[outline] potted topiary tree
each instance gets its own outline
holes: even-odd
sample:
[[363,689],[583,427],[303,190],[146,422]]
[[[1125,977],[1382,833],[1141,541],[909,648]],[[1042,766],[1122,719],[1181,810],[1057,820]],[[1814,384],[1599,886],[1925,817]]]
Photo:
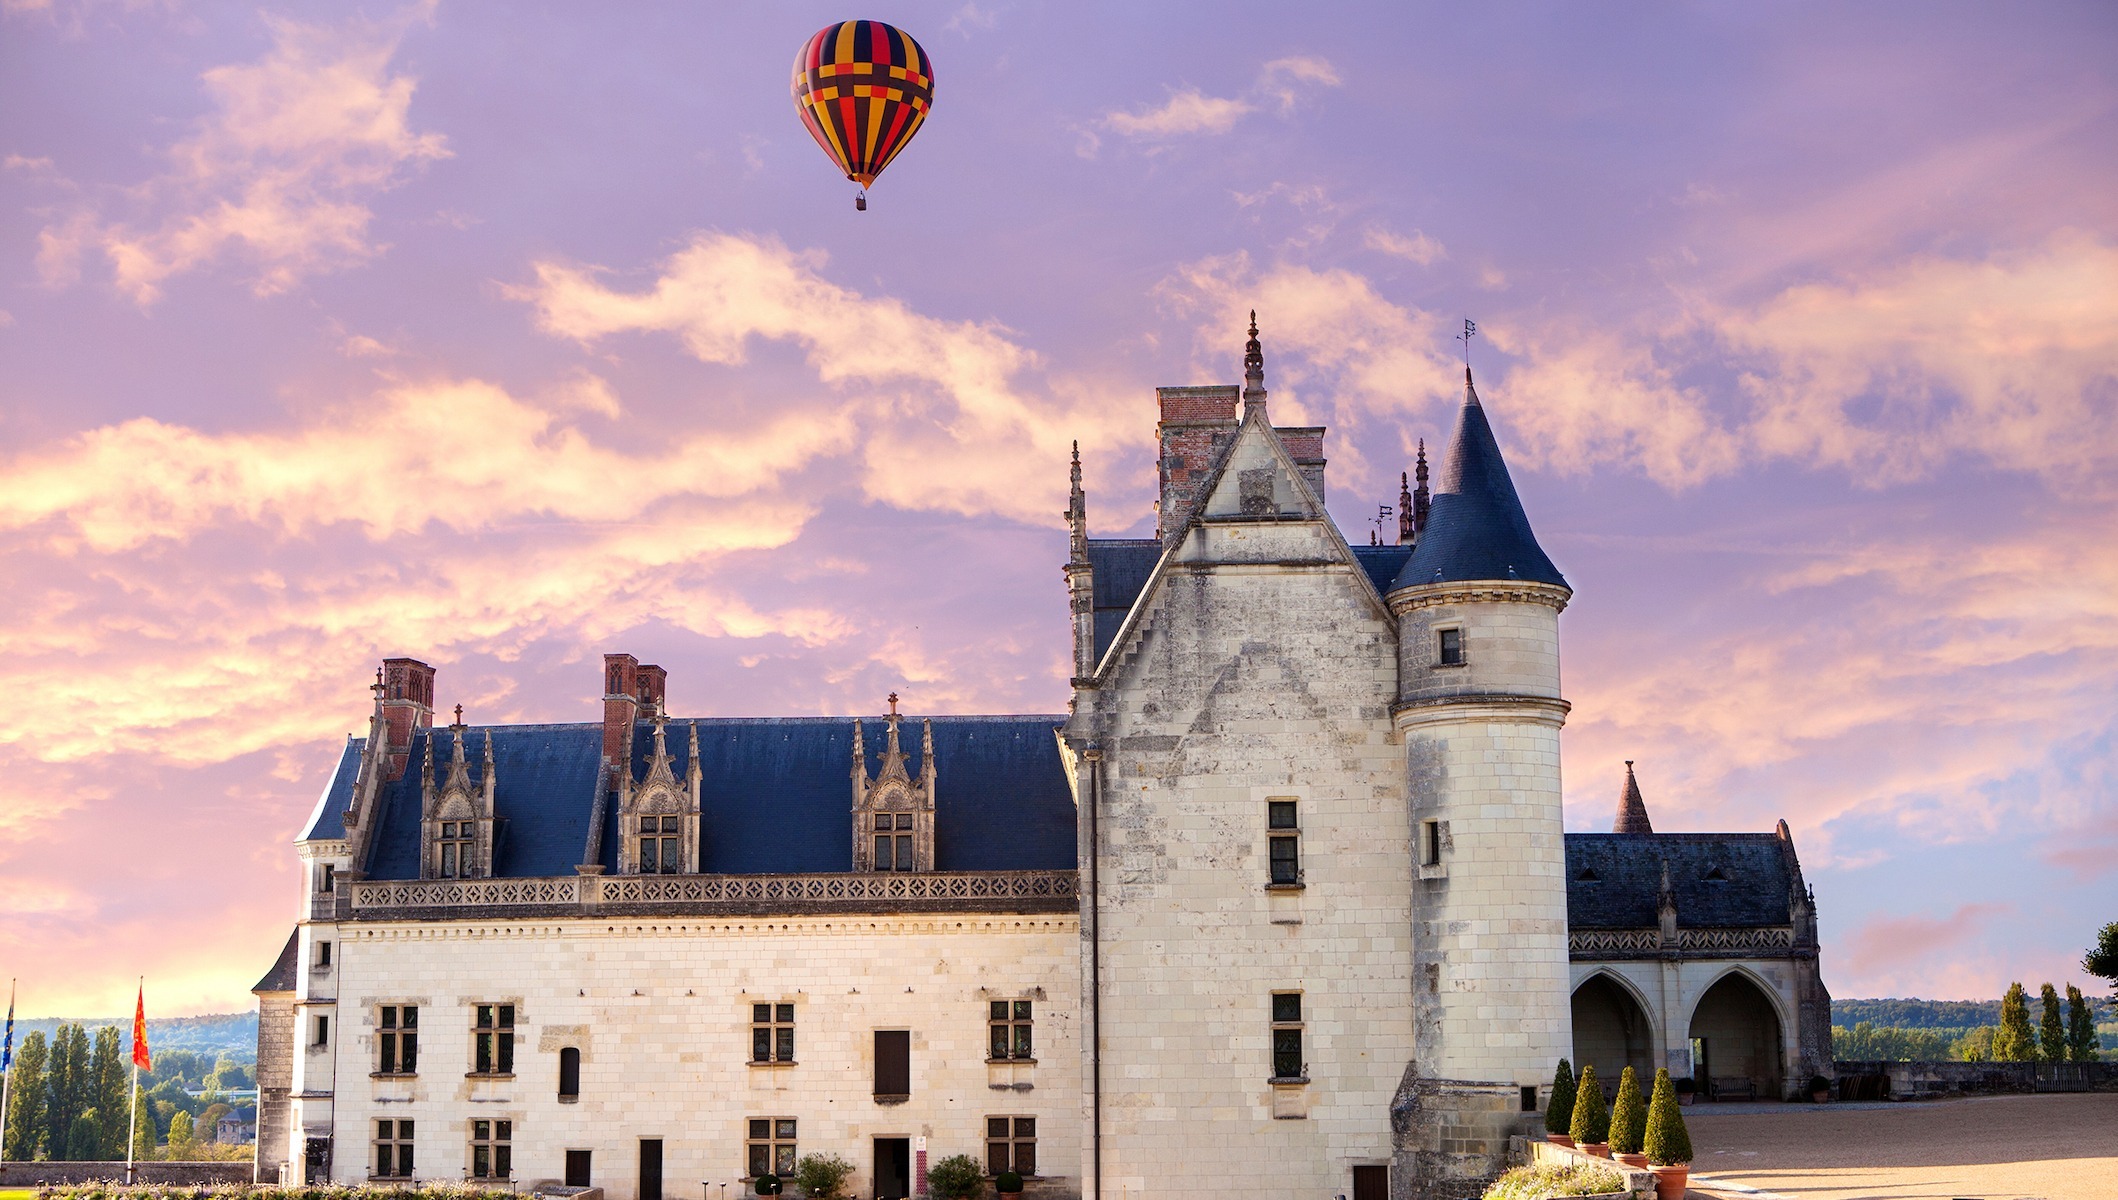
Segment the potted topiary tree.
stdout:
[[1630,1167],[1643,1169],[1647,1164],[1642,1148],[1644,1141],[1647,1105],[1639,1086],[1635,1069],[1627,1065],[1623,1070],[1609,1125],[1609,1144],[1614,1158]]
[[1808,1083],[1808,1091],[1813,1102],[1820,1104],[1828,1102],[1831,1097],[1831,1081],[1819,1074],[1811,1077]]
[[1597,1157],[1609,1158],[1609,1112],[1592,1064],[1585,1064],[1581,1071],[1577,1085],[1570,1132],[1575,1147]]
[[1658,1200],[1683,1200],[1693,1152],[1686,1127],[1676,1100],[1676,1092],[1666,1069],[1658,1069],[1648,1112],[1644,1148],[1648,1163],[1656,1173]]
[[983,1166],[977,1159],[967,1155],[955,1155],[936,1162],[929,1168],[928,1181],[930,1189],[936,1200],[973,1200],[983,1192],[985,1179]]
[[1019,1195],[1023,1190],[1023,1180],[1020,1174],[1013,1171],[1000,1172],[995,1178],[995,1192],[1004,1195]]
[[781,1194],[782,1184],[779,1178],[771,1173],[756,1177],[752,1182],[752,1188],[754,1193],[759,1196],[773,1196]]
[[1571,1147],[1573,1143],[1570,1133],[1576,1090],[1576,1084],[1569,1061],[1563,1057],[1557,1064],[1545,1115],[1545,1125],[1549,1143]]

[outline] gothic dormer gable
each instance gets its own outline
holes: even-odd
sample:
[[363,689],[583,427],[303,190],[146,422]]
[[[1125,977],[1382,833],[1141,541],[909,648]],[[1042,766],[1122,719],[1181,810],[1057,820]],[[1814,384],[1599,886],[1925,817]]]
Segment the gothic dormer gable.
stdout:
[[456,723],[449,728],[449,759],[444,770],[437,773],[435,731],[427,735],[421,775],[422,817],[422,875],[428,878],[477,878],[491,876],[496,827],[495,791],[497,780],[491,731],[484,733],[482,764],[475,772],[469,758],[461,706],[456,707]]
[[901,742],[897,694],[889,694],[890,714],[885,718],[886,744],[876,773],[870,774],[861,722],[855,721],[853,740],[853,838],[855,871],[930,871],[934,869],[934,792],[936,769],[931,721],[922,722],[922,745],[919,775],[912,775]]
[[696,724],[689,726],[689,749],[684,775],[680,778],[667,742],[668,715],[658,706],[650,719],[653,732],[652,749],[644,770],[637,778],[629,768],[621,774],[619,782],[620,874],[688,874],[698,869],[701,840],[699,747]]

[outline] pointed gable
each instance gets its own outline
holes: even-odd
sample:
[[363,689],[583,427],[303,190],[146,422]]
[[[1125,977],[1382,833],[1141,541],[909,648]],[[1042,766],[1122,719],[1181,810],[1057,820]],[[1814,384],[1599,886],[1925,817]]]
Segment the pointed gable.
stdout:
[[1433,496],[1427,523],[1392,590],[1437,582],[1517,580],[1567,586],[1565,579],[1537,543],[1467,369],[1465,398],[1451,441],[1439,489]]

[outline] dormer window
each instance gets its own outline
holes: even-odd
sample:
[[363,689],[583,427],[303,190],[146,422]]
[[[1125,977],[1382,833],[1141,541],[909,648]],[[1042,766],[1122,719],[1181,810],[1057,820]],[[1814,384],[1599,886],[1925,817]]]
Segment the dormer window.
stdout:
[[440,823],[440,835],[436,844],[440,877],[445,878],[471,877],[475,873],[473,856],[474,822],[444,822]]
[[1722,868],[1716,865],[1709,868],[1703,878],[1705,882],[1714,883],[1728,883],[1728,876]]
[[1464,666],[1463,631],[1459,628],[1447,628],[1437,630],[1437,666]]
[[1586,882],[1600,882],[1600,876],[1593,868],[1585,867],[1576,875],[1577,881]]
[[877,871],[912,871],[914,867],[914,818],[912,813],[885,813],[877,813],[874,819],[874,864]]
[[639,851],[638,860],[640,873],[679,873],[683,862],[680,846],[680,818],[673,815],[646,815],[639,818]]
[[901,742],[897,695],[890,694],[890,711],[885,718],[885,742],[878,770],[868,759],[863,723],[855,720],[852,731],[853,785],[853,870],[857,872],[922,872],[934,870],[934,794],[936,767],[932,722],[923,723],[917,774],[910,769],[910,756]]

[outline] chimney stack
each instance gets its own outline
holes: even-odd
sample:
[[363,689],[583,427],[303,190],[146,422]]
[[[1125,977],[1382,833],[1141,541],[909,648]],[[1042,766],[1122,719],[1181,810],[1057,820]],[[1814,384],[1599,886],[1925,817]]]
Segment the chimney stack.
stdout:
[[1157,387],[1160,495],[1157,520],[1157,537],[1165,539],[1186,525],[1207,472],[1239,429],[1236,412],[1242,389],[1233,385]]
[[604,698],[603,755],[610,762],[630,768],[629,751],[632,731],[641,711],[641,668],[635,656],[621,653],[604,655],[606,686]]
[[432,726],[435,668],[414,658],[387,658],[382,665],[378,700],[386,729],[388,757],[388,780],[401,779],[409,763],[409,750],[415,731]]
[[657,665],[643,664],[638,667],[638,692],[642,716],[650,718],[666,711],[665,699],[667,671]]

